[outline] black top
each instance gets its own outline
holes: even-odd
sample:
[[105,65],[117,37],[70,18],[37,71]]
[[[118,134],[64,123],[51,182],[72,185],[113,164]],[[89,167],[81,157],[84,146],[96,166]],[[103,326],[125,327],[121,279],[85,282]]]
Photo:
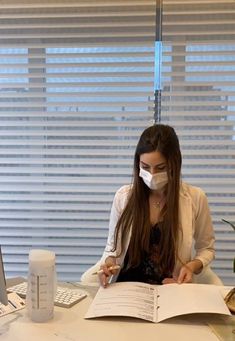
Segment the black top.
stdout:
[[127,267],[128,261],[128,250],[124,260],[124,265],[120,272],[116,282],[131,281],[136,281],[148,283],[153,284],[162,284],[162,280],[167,277],[171,277],[171,274],[163,274],[159,271],[156,260],[156,247],[159,245],[161,237],[161,231],[158,224],[151,228],[150,240],[150,244],[149,253],[145,253],[142,260],[138,266],[134,267]]

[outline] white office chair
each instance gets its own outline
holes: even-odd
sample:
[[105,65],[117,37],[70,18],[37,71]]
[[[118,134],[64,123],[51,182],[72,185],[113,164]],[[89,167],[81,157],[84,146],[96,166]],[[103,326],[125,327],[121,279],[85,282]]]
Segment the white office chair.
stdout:
[[[205,284],[210,284],[219,285],[223,286],[223,283],[219,277],[215,272],[213,272],[209,266],[206,266],[200,274],[196,275],[193,276],[193,281],[194,283]],[[92,275],[100,269],[100,261],[97,262],[97,263],[84,272],[82,276],[81,277],[81,282],[84,284],[97,284],[99,283],[97,275]]]

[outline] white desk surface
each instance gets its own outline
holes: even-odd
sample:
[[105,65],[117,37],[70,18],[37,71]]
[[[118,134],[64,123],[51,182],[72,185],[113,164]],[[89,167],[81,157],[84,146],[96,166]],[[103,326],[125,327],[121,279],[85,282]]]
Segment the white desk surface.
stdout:
[[174,340],[187,341],[218,341],[218,339],[206,323],[209,317],[200,315],[201,316],[189,316],[177,318],[172,318],[167,321],[156,324],[142,320],[129,318],[105,318],[85,320],[84,316],[93,298],[97,288],[93,286],[83,286],[82,288],[87,291],[88,297],[84,299],[74,306],[68,309],[55,306],[54,314],[54,318],[48,322],[44,323],[36,323],[31,321],[27,315],[27,310],[25,309],[19,311],[0,318],[0,340],[9,341],[25,341],[29,340],[38,341],[46,340],[53,341],[122,341],[128,340],[143,341],[147,340],[162,341],[170,341]]

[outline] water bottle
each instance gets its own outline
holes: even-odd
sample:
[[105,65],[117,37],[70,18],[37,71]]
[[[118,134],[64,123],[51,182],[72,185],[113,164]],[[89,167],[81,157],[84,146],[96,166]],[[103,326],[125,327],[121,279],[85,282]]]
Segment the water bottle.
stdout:
[[26,307],[28,311],[28,314],[32,321],[39,322],[45,322],[53,318],[54,310],[54,299],[56,288],[55,263],[55,253],[47,250],[35,249],[30,250],[29,257],[29,263],[28,282],[26,300]]

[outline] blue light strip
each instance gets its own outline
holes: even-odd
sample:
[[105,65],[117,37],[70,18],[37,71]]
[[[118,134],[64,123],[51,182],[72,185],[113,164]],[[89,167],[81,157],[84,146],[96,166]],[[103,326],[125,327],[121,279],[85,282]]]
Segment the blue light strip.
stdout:
[[158,91],[161,90],[161,79],[162,61],[162,42],[160,41],[156,41],[155,44],[155,57],[154,74],[154,91]]

